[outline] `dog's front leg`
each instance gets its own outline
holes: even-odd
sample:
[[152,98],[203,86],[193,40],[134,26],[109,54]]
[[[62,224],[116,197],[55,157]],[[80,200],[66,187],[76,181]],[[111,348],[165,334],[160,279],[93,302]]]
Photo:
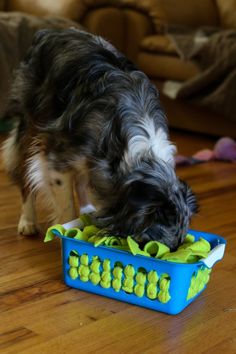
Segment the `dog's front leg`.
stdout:
[[25,188],[21,191],[22,195],[22,200],[23,200],[21,216],[18,225],[18,233],[24,235],[33,235],[37,233],[38,232],[36,224],[35,200],[35,194],[27,188]]
[[73,189],[73,174],[71,171],[65,172],[60,172],[53,170],[49,170],[49,198],[51,198],[51,202],[53,206],[54,212],[53,218],[55,223],[63,223],[67,222],[76,218],[76,211],[74,202]]

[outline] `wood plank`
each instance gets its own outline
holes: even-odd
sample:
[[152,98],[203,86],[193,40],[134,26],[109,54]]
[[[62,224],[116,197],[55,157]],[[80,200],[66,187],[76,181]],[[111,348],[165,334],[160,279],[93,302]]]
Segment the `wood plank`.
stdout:
[[[88,353],[182,353],[218,353],[223,351],[229,353],[236,353],[236,293],[235,280],[236,258],[236,164],[214,162],[194,166],[177,168],[179,176],[189,182],[198,196],[200,207],[200,214],[193,219],[192,228],[220,234],[228,240],[224,260],[214,267],[209,285],[202,295],[180,314],[176,316],[171,316],[66,287],[62,282],[60,251],[60,242],[44,244],[42,234],[36,237],[28,237],[18,236],[16,232],[17,224],[20,213],[20,199],[18,191],[9,181],[1,165],[0,168],[0,316],[0,353],[7,354],[14,353],[45,353],[56,354],[73,352]],[[195,150],[214,145],[213,139],[179,133],[172,133],[172,140],[177,142],[180,153],[191,155]],[[47,213],[43,205],[39,205],[40,221],[44,229]]]

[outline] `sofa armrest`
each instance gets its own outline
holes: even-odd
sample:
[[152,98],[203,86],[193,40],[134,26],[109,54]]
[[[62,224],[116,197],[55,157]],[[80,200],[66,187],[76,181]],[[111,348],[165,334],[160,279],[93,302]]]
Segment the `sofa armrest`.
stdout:
[[150,20],[145,14],[129,9],[124,9],[125,23],[125,44],[124,42],[125,48],[125,54],[132,60],[137,63],[137,59],[141,44],[142,41],[145,37],[155,33],[152,22]]
[[101,7],[103,8],[90,9],[81,20],[81,24],[87,29],[93,33],[100,35],[107,39],[121,51],[127,55],[131,60],[135,61],[137,57],[140,48],[140,44],[143,38],[153,33],[153,27],[148,17],[141,13],[130,9],[111,7]]
[[103,37],[109,41],[115,46],[122,52],[125,52],[125,23],[124,12],[120,8],[114,7],[102,7],[100,8],[92,8],[86,11],[85,15],[81,18],[80,23],[89,31],[93,33]]
[[156,5],[156,0],[147,0],[143,1],[129,0],[90,0],[86,2],[87,6],[85,13],[80,19],[82,24],[90,31],[104,37],[109,40],[120,50],[128,56],[131,60],[136,61],[140,47],[141,42],[143,38],[157,32],[162,33],[165,26],[163,22],[163,15],[160,11],[160,7]]
[[[86,2],[87,6],[85,18],[81,17],[81,23],[90,31],[101,35],[108,39],[132,60],[136,63],[142,40],[147,36],[157,33],[163,33],[165,30],[164,15],[159,5],[157,0],[89,0]],[[110,16],[106,15],[109,8]]]
[[79,20],[88,30],[99,35],[100,35],[109,40],[120,50],[126,54],[130,59],[136,61],[140,47],[141,42],[143,38],[154,33],[163,33],[165,27],[164,20],[164,16],[156,0],[137,1],[135,0],[86,0],[86,9]]

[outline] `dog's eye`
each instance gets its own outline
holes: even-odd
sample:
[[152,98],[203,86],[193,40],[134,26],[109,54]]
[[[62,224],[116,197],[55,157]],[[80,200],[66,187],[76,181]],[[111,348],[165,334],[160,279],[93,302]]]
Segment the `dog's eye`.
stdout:
[[152,214],[157,215],[156,210],[156,208],[154,207],[149,207],[151,208],[147,209],[147,214]]
[[89,184],[89,188],[92,190],[96,191],[96,186],[90,182]]
[[157,222],[161,225],[166,226],[170,226],[176,222],[176,213],[171,213],[170,210],[166,209],[168,210],[159,210],[156,212],[156,216]]

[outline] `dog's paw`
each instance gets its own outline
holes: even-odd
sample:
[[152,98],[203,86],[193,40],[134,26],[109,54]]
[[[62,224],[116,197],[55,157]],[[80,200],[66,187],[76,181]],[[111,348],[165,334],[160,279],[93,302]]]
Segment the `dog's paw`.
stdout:
[[26,219],[24,215],[21,215],[20,220],[18,226],[18,233],[22,235],[28,236],[37,234],[38,232],[38,230],[34,222],[31,222]]

